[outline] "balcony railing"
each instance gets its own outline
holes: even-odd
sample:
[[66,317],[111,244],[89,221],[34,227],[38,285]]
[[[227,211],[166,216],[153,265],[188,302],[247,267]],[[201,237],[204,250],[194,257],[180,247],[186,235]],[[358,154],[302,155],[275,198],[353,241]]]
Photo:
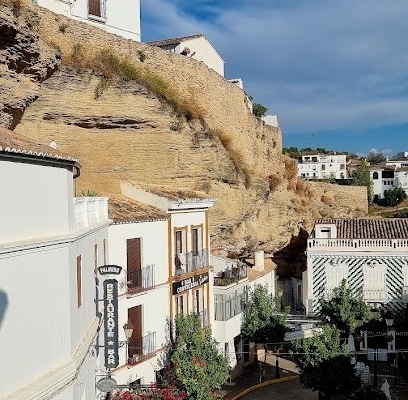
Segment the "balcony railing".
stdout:
[[229,268],[224,271],[218,273],[214,278],[214,286],[228,286],[234,283],[236,283],[243,279],[247,278],[247,266],[240,261],[236,267]]
[[149,332],[146,336],[140,337],[142,338],[130,339],[128,346],[128,363],[133,365],[144,361],[154,356],[156,352],[156,332]]
[[180,254],[175,256],[175,263],[176,275],[180,275],[189,272],[193,272],[209,266],[208,249],[202,249],[202,250]]
[[408,245],[408,239],[331,239],[316,238],[308,240],[308,248],[311,249],[340,248],[348,249],[352,248],[357,249],[361,248],[370,249],[392,249],[404,251]]
[[100,222],[108,220],[108,198],[104,197],[74,197],[74,230],[82,229]]
[[128,293],[132,294],[148,290],[155,287],[155,267],[153,263],[152,265],[148,265],[140,270],[130,271],[127,272],[127,281]]

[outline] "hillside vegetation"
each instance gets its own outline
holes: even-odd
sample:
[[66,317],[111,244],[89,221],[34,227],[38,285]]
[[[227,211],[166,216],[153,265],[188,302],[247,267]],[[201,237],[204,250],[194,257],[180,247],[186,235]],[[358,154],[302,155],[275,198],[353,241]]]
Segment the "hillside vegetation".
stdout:
[[0,0],[3,4],[0,10],[0,124],[41,143],[50,144],[53,140],[60,150],[79,157],[83,168],[76,184],[76,191],[93,190],[105,195],[119,195],[123,184],[152,184],[201,191],[218,200],[210,213],[212,251],[222,254],[235,253],[243,254],[262,248],[270,255],[286,246],[301,228],[310,231],[316,217],[352,217],[365,214],[367,207],[365,188],[308,183],[297,179],[297,162],[282,154],[282,132],[277,128],[266,125],[250,112],[244,92],[199,61],[115,36],[87,24],[74,21],[35,6],[29,1]]

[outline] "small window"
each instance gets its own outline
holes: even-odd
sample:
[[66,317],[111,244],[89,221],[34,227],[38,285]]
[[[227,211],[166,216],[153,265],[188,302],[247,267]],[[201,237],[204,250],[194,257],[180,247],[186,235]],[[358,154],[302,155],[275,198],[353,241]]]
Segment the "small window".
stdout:
[[373,179],[376,179],[374,180],[378,179],[378,176],[379,178],[378,172],[374,172],[373,175]]
[[78,309],[82,304],[82,258],[80,254],[78,257],[77,255],[77,266],[76,270],[77,276],[77,303]]
[[325,166],[323,163],[321,166],[321,170],[325,170]]
[[181,295],[176,297],[177,310],[177,314],[183,313],[185,310],[186,312],[185,308],[184,299],[184,295]]

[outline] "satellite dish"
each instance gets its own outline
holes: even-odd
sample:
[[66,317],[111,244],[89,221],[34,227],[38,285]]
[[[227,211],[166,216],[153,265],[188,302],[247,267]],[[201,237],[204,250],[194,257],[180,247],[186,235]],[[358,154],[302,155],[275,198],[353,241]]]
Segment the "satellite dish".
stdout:
[[52,141],[49,146],[54,149],[57,149],[57,145],[55,141]]

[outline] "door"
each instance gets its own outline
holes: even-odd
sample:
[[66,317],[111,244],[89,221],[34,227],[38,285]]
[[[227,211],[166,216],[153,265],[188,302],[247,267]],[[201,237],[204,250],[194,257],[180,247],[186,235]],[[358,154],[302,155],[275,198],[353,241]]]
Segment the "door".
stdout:
[[128,318],[133,326],[134,329],[131,337],[129,341],[128,350],[128,357],[135,362],[140,362],[143,354],[143,342],[142,335],[143,329],[142,322],[142,305],[137,306],[128,309]]
[[127,239],[127,273],[128,287],[130,291],[136,291],[142,289],[142,277],[141,268],[142,264],[141,255],[141,238],[135,238],[131,239]]

